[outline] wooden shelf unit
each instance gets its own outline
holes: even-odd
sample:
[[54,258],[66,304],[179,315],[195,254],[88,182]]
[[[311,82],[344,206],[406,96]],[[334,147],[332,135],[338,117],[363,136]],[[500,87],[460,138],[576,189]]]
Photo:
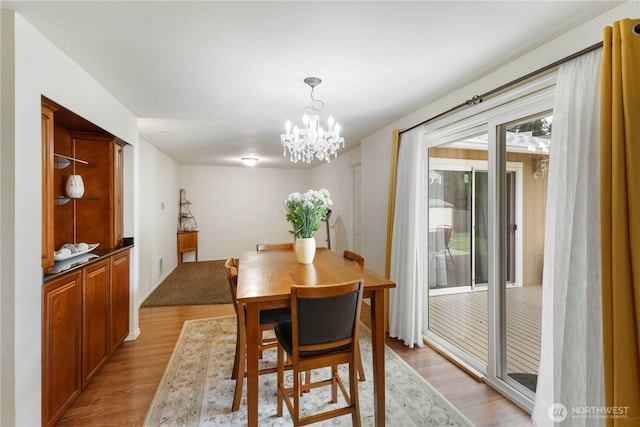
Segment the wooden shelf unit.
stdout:
[[[53,426],[119,347],[129,334],[130,289],[129,276],[129,248],[123,248],[123,162],[125,142],[44,97],[41,99],[42,133],[42,246],[41,263],[46,281],[42,289],[42,426]],[[54,251],[65,243],[100,243],[101,257],[65,274],[53,275],[55,262]],[[85,192],[82,198],[68,198],[65,191],[66,180],[70,174],[77,174],[83,177]]]

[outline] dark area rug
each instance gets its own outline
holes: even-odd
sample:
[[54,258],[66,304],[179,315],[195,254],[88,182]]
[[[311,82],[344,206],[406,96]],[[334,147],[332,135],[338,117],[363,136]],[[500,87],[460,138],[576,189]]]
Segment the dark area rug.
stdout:
[[189,305],[224,304],[233,302],[224,267],[224,259],[215,261],[189,262],[178,265],[144,302],[141,307]]

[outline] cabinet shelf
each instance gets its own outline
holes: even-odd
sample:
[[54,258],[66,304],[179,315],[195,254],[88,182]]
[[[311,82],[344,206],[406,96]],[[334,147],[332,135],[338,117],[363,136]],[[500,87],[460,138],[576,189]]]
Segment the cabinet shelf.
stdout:
[[60,154],[54,153],[55,165],[56,169],[63,169],[69,166],[71,162],[78,163],[89,166],[94,166],[90,162],[83,160]]
[[54,196],[55,202],[58,205],[63,205],[67,203],[71,200],[98,200],[97,198],[93,197],[88,197],[74,198],[66,196],[58,195],[59,196]]

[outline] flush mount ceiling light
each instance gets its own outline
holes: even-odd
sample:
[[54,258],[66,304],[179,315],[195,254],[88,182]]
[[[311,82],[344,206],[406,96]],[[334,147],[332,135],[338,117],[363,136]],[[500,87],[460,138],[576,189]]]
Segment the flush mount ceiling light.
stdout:
[[242,161],[245,166],[254,166],[257,164],[258,160],[257,158],[251,157],[244,157],[240,159],[242,160]]
[[340,135],[340,126],[336,123],[331,115],[328,117],[326,130],[320,125],[318,113],[324,109],[324,102],[314,98],[314,88],[322,82],[321,78],[313,77],[304,78],[304,83],[311,87],[311,104],[305,108],[305,113],[303,116],[303,127],[299,128],[296,126],[291,129],[291,123],[288,119],[285,125],[286,133],[281,135],[281,141],[284,151],[284,157],[289,152],[291,162],[296,163],[301,160],[309,164],[315,158],[321,160],[325,160],[328,164],[332,156],[337,157],[337,151],[340,147],[344,148],[345,144],[344,140]]

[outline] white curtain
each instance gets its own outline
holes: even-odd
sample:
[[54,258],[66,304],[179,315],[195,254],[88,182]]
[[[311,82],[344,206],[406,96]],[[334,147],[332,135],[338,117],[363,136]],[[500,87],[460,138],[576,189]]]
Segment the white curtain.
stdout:
[[547,200],[543,282],[541,355],[535,405],[531,416],[536,425],[546,426],[563,420],[562,426],[604,426],[604,418],[580,416],[586,407],[602,407],[604,403],[600,266],[599,165],[599,113],[600,49],[564,64],[560,67],[554,102],[553,120]]
[[390,337],[402,339],[405,345],[423,347],[422,328],[423,313],[427,306],[422,304],[425,298],[425,263],[426,259],[424,234],[428,212],[426,200],[426,186],[424,172],[426,168],[425,143],[420,141],[421,126],[401,134],[397,171],[396,197],[391,256],[390,278],[396,283],[396,287],[390,291],[389,315],[390,329]]

